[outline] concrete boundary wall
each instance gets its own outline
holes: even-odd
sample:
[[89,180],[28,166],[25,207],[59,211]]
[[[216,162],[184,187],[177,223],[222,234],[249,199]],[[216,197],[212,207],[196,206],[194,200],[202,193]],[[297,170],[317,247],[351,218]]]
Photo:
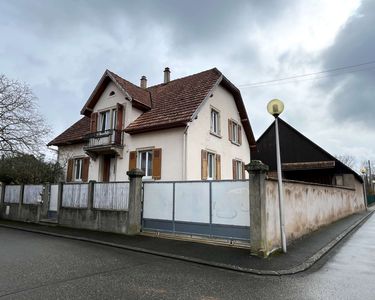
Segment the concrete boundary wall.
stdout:
[[[346,187],[330,186],[283,180],[284,194],[285,227],[286,237],[289,242],[331,223],[357,212],[363,211],[365,208],[363,197],[363,186],[357,181],[354,187],[350,188]],[[276,179],[267,178],[265,183],[266,193],[266,202],[269,221],[267,223],[268,246],[271,251],[279,247],[280,243],[279,209],[278,194],[278,184]]]
[[[346,174],[344,180],[345,186],[332,186],[287,180],[283,180],[284,194],[284,219],[287,244],[294,240],[322,227],[354,213],[362,211],[366,209],[362,184],[354,178],[353,174]],[[267,177],[268,166],[264,165],[261,161],[252,161],[245,169],[249,172],[250,196],[250,220],[251,252],[255,255],[265,257],[277,249],[281,248],[280,235],[278,184],[276,179]]]
[[110,232],[132,235],[139,233],[141,229],[142,189],[142,183],[143,171],[137,169],[127,172],[129,177],[129,194],[127,198],[126,206],[122,210],[114,209],[99,209],[93,207],[94,189],[95,182],[90,180],[87,190],[87,207],[63,207],[63,192],[65,184],[61,183],[58,186],[57,209],[57,219],[47,219],[48,215],[50,196],[50,184],[48,183],[43,186],[42,201],[37,204],[26,204],[22,202],[23,196],[24,186],[21,184],[20,199],[19,203],[8,203],[4,201],[5,189],[5,185],[1,183],[0,204],[0,218],[5,219],[18,221],[39,223],[47,221],[57,223],[62,226]]

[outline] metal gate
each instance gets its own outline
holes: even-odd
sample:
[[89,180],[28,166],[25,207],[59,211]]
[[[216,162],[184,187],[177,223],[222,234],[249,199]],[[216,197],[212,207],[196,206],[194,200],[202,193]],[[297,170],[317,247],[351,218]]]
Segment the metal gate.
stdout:
[[183,234],[204,236],[212,238],[221,238],[235,240],[250,240],[250,233],[249,226],[250,222],[249,203],[249,184],[247,180],[231,181],[223,181],[187,181],[165,182],[144,182],[142,227],[144,231],[161,232],[167,232],[177,234]]

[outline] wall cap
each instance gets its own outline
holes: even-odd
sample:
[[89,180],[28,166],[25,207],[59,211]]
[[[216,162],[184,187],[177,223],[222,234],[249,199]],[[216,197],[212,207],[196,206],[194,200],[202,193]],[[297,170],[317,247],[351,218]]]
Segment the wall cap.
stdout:
[[129,171],[127,171],[127,175],[131,178],[142,177],[144,176],[144,171],[140,169],[133,169]]
[[252,160],[250,163],[245,166],[245,168],[250,174],[250,172],[259,171],[267,172],[269,170],[269,166],[263,163],[259,160]]

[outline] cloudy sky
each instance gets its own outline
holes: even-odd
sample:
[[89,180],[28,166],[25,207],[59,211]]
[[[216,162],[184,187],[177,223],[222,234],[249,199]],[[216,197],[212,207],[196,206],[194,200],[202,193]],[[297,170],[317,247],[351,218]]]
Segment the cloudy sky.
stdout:
[[142,1],[46,0],[0,0],[0,72],[13,79],[17,79],[28,83],[38,98],[40,109],[53,130],[52,138],[80,118],[79,112],[103,73],[107,68],[138,85],[141,75],[146,75],[150,85],[160,83],[163,78],[163,68],[169,65],[174,79],[217,66],[241,91],[257,139],[273,120],[266,111],[266,104],[270,99],[279,98],[283,100],[286,108],[282,118],[332,154],[355,156],[359,162],[365,159],[375,160],[375,136],[373,132],[375,120],[375,50],[375,1],[367,0],[300,0],[234,1],[202,0],[179,1],[165,0]]

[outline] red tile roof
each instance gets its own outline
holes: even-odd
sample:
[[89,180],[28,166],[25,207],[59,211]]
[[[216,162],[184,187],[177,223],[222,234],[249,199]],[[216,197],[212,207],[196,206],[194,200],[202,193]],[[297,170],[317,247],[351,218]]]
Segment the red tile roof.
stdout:
[[[106,70],[99,83],[81,111],[82,114],[89,116],[93,108],[110,80],[115,81],[123,90],[127,92],[132,99],[132,104],[146,111],[124,129],[125,132],[132,134],[176,127],[184,126],[191,121],[194,114],[205,99],[216,85],[220,84],[233,94],[250,147],[255,146],[255,141],[240,92],[228,79],[226,79],[218,69],[214,68],[209,70],[161,84],[153,86],[143,89],[125,80],[111,71]],[[89,118],[84,117],[48,144],[49,145],[61,145],[75,142],[82,141],[85,133],[89,133]]]
[[53,145],[57,146],[78,143],[83,142],[84,138],[84,137],[90,130],[90,118],[85,116],[75,123],[70,127],[54,139],[47,144],[48,146]]
[[222,75],[216,68],[172,81],[166,84],[161,84],[147,88],[151,92],[152,104],[152,109],[144,113],[130,124],[124,131],[128,133],[136,133],[185,125],[190,121],[192,116],[202,102],[206,97]]
[[151,99],[150,92],[138,86],[137,86],[130,82],[122,78],[116,74],[108,70],[107,71],[108,73],[113,76],[113,77],[118,84],[126,91],[131,95],[133,101],[135,101],[147,107],[147,108],[151,108]]

